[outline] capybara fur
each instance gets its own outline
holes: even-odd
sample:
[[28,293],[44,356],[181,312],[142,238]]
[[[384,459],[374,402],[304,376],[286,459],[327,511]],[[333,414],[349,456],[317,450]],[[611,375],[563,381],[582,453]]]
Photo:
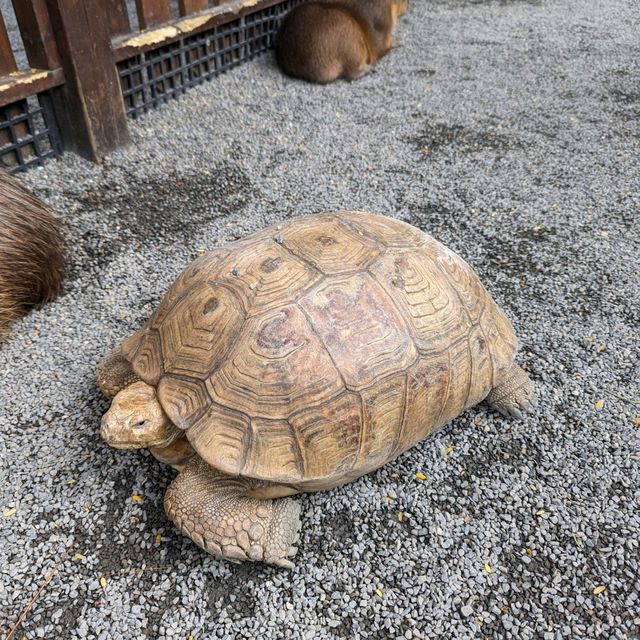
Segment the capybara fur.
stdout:
[[316,83],[328,83],[340,78],[352,80],[359,78],[393,47],[392,31],[398,16],[405,14],[408,0],[344,0],[322,1],[304,3],[291,10],[284,19],[276,38],[276,58],[279,65],[286,74]]
[[6,337],[12,322],[31,308],[54,298],[59,292],[63,275],[63,256],[61,239],[56,218],[44,204],[32,195],[20,181],[0,168],[0,344]]

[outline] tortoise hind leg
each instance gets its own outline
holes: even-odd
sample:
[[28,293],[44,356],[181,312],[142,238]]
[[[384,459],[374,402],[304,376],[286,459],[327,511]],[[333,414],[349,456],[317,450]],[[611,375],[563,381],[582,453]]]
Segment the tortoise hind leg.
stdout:
[[536,404],[535,389],[533,382],[522,368],[514,363],[506,374],[501,383],[494,387],[486,397],[486,401],[503,415],[522,418],[523,414],[532,411]]
[[168,517],[182,532],[204,549],[216,557],[236,562],[247,561],[261,561],[290,569],[294,565],[289,558],[295,555],[297,549],[294,545],[298,538],[300,508],[297,502],[289,498],[281,498],[272,500],[247,497],[247,493],[255,482],[249,479],[224,475],[197,457],[190,461],[166,491],[164,505]]

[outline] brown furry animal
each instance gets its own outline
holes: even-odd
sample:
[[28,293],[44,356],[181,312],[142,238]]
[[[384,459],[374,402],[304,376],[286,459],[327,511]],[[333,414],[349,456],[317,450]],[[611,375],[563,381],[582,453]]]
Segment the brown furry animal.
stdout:
[[276,58],[279,65],[286,74],[312,82],[327,83],[340,78],[351,80],[359,78],[393,47],[392,31],[398,17],[406,12],[408,0],[340,0],[328,1],[320,0],[299,5],[287,14],[278,32],[276,43]]
[[31,194],[23,184],[4,170],[0,170],[0,343],[6,338],[11,322],[27,312],[30,307],[43,303],[55,297],[60,290],[63,273],[63,255],[57,220],[48,208]]

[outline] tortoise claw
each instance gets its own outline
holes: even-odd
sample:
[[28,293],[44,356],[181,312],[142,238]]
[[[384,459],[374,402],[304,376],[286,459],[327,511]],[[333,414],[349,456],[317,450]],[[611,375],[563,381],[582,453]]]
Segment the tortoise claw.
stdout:
[[285,558],[280,558],[278,559],[273,561],[272,564],[279,567],[289,569],[293,569],[295,566],[293,562]]

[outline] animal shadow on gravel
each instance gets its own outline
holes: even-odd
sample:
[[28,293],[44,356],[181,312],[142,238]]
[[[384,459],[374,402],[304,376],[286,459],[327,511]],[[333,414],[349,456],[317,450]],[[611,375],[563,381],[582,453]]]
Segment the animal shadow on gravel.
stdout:
[[222,162],[201,173],[190,175],[182,175],[175,172],[134,184],[125,189],[115,181],[80,194],[69,191],[64,194],[78,203],[79,209],[76,215],[91,220],[97,210],[101,212],[100,229],[93,226],[82,231],[75,240],[75,252],[69,270],[69,280],[73,281],[88,269],[98,274],[122,252],[145,243],[146,238],[176,241],[189,245],[199,238],[203,225],[241,210],[253,199],[254,191],[251,183],[243,171],[232,163]]

